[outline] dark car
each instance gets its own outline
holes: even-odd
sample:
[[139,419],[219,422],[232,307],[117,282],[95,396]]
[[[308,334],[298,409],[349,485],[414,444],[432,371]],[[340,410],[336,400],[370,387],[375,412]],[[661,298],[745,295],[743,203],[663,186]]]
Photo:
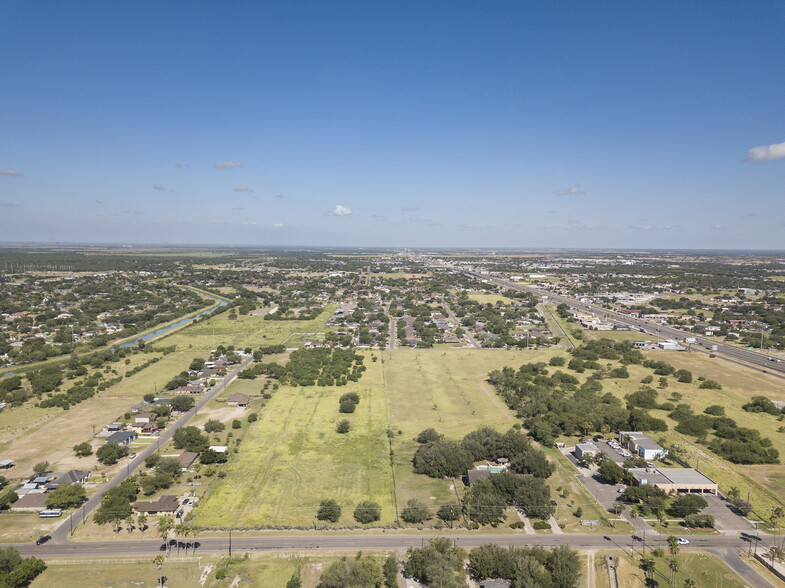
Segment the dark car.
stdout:
[[47,542],[51,539],[51,535],[46,535],[41,537],[36,541],[36,545],[41,545]]

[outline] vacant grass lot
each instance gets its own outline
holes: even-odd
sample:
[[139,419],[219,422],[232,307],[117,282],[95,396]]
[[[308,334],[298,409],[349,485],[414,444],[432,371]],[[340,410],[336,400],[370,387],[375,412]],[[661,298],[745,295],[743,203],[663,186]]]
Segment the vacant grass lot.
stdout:
[[[196,522],[204,526],[312,525],[320,500],[334,497],[343,507],[342,524],[355,524],[352,517],[354,506],[362,500],[372,499],[382,506],[382,523],[394,522],[392,479],[386,431],[387,427],[382,380],[381,362],[374,363],[366,356],[367,370],[359,382],[340,387],[296,387],[282,386],[273,395],[255,423],[250,426],[239,452],[231,457],[225,469],[227,477],[219,481],[199,509]],[[352,391],[357,392],[361,399],[355,413],[342,416],[338,411],[340,395]],[[347,435],[335,432],[336,423],[344,418],[351,422],[351,430]],[[261,388],[263,379],[255,382]]]
[[266,345],[276,345],[281,343],[294,332],[321,332],[336,306],[329,304],[317,318],[309,321],[265,321],[262,316],[240,315],[234,320],[230,320],[228,311],[214,317],[191,325],[157,341],[157,344],[165,346],[176,345],[178,349],[188,349],[200,354],[204,355],[214,348],[213,337],[216,345],[233,346],[238,349],[249,347],[255,348]]
[[[299,564],[303,566],[305,577],[309,567],[308,561],[297,558],[264,557],[238,560],[227,569],[227,577],[218,581],[215,576],[216,565],[221,561],[214,555],[188,561],[164,562],[161,572],[167,579],[166,586],[203,586],[207,588],[228,587],[239,577],[239,585],[269,588],[284,588]],[[34,588],[56,586],[66,588],[99,587],[134,588],[159,586],[159,570],[151,559],[134,563],[114,563],[110,561],[91,560],[87,566],[82,562],[72,564],[58,563],[48,564],[47,570],[30,585]],[[313,587],[316,583],[308,583],[303,586]],[[203,576],[205,581],[200,581]]]
[[[747,585],[719,558],[707,553],[682,550],[678,556],[681,571],[675,575],[675,586],[683,586],[686,579],[690,578],[696,582],[699,588],[742,588]],[[633,559],[629,556],[629,552],[616,551],[612,553],[618,557],[617,575],[619,586],[636,588],[645,586],[645,577],[640,565],[640,555]],[[661,587],[670,585],[670,572],[668,566],[668,557],[655,558],[656,564],[655,579]]]

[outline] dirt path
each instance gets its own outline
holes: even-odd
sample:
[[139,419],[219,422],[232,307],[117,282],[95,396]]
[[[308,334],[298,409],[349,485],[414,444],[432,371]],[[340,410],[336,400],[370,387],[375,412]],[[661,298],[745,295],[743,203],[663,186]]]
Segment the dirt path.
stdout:
[[488,388],[484,382],[480,382],[480,387],[491,400],[493,404],[502,410],[507,412],[508,408],[499,398],[498,395],[488,389]]

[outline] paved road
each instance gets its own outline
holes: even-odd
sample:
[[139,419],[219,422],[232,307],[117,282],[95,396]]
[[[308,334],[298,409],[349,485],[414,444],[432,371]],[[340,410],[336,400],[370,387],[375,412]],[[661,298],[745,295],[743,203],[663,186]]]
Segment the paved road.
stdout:
[[170,439],[176,430],[184,425],[208,402],[230,384],[234,377],[253,360],[249,357],[233,370],[226,375],[222,382],[217,385],[195,405],[192,409],[188,411],[169,428],[162,433],[157,441],[137,454],[137,457],[129,461],[124,469],[110,481],[101,487],[97,494],[92,497],[79,509],[61,523],[52,533],[53,543],[59,543],[68,541],[68,537],[72,530],[85,520],[88,515],[100,504],[104,493],[110,489],[117,486],[143,464],[146,457],[158,450],[159,447]]
[[544,305],[540,305],[543,315],[551,330],[554,336],[558,336],[564,343],[565,348],[570,349],[575,347],[575,345],[560,324],[553,315],[553,314],[547,306],[543,304]]
[[[443,306],[445,310],[448,314],[451,320],[458,326],[461,324],[455,315],[452,311],[446,302]],[[464,335],[471,344],[475,349],[480,349],[481,347],[476,341],[468,330],[466,330]]]
[[[393,534],[355,535],[308,535],[304,533],[296,536],[236,537],[232,538],[232,549],[239,551],[268,551],[395,550],[421,546],[434,536]],[[631,535],[613,535],[609,536],[589,535],[534,535],[518,534],[502,535],[447,534],[441,535],[454,541],[456,545],[471,548],[490,543],[506,546],[539,545],[546,547],[568,545],[576,549],[616,548],[642,550],[642,543]],[[28,544],[17,545],[24,556],[34,555],[45,558],[102,556],[111,557],[125,555],[134,556],[156,554],[161,550],[162,543],[160,539],[121,541],[49,543],[39,546]],[[684,549],[713,550],[736,550],[747,551],[748,545],[740,535],[727,535],[695,536]],[[229,538],[198,538],[200,552],[217,553],[228,551]],[[657,538],[657,533],[652,528],[650,537]],[[647,547],[654,544],[647,537]],[[759,549],[764,548],[762,540]]]
[[[726,360],[746,365],[773,375],[785,379],[785,363],[777,363],[772,361],[765,354],[722,342],[710,337],[701,337],[674,327],[657,323],[643,319],[637,319],[597,305],[582,303],[570,297],[532,287],[509,282],[499,278],[467,271],[466,273],[477,278],[487,280],[501,286],[515,290],[528,292],[543,296],[548,296],[549,300],[556,303],[563,303],[573,308],[612,320],[617,323],[649,335],[658,334],[664,338],[679,339],[683,341],[685,337],[693,337],[697,338],[697,344],[692,344],[692,349],[706,353],[710,352]],[[709,349],[714,345],[718,346],[716,350]]]

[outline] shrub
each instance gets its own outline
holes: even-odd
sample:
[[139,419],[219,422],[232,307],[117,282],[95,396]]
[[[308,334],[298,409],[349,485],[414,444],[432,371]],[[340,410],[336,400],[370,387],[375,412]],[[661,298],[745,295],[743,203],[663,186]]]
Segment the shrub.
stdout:
[[85,441],[74,446],[73,449],[77,457],[85,457],[90,455],[93,453],[91,445],[89,441]]
[[336,427],[336,431],[341,434],[343,434],[348,433],[350,429],[350,425],[349,421],[344,419],[339,422]]
[[220,432],[225,429],[225,425],[220,421],[216,419],[209,419],[205,424],[203,428],[205,432],[209,433]]
[[549,365],[557,367],[560,367],[565,365],[565,358],[562,356],[553,356],[549,361]]
[[356,410],[356,405],[353,401],[349,400],[342,400],[339,405],[339,412],[347,414],[352,413]]
[[537,520],[532,523],[533,528],[536,530],[550,530],[551,526],[549,522],[541,520]]
[[431,517],[431,513],[425,504],[421,501],[417,499],[411,499],[407,502],[407,506],[401,511],[401,517],[405,522],[412,523],[421,523]]
[[436,430],[432,428],[429,428],[424,430],[417,436],[416,441],[421,444],[434,443],[440,440],[440,436]]
[[258,414],[254,412],[255,413],[250,413],[247,417],[247,422],[252,423],[257,421],[258,419]]
[[333,499],[322,500],[317,511],[317,520],[325,520],[336,524],[340,518],[342,509],[340,505]]
[[713,528],[715,525],[715,519],[712,515],[704,514],[690,514],[684,517],[684,522],[686,526],[691,527]]
[[354,511],[353,515],[356,521],[363,524],[367,524],[379,520],[381,516],[381,507],[376,502],[370,501],[363,501],[358,504]]
[[232,429],[240,429],[242,426],[242,424],[240,420],[238,419],[234,419],[232,422]]
[[704,413],[709,415],[716,416],[725,416],[725,407],[718,405],[711,405],[704,410]]
[[699,389],[706,389],[721,390],[722,388],[721,384],[713,380],[708,379],[704,381],[699,385]]

